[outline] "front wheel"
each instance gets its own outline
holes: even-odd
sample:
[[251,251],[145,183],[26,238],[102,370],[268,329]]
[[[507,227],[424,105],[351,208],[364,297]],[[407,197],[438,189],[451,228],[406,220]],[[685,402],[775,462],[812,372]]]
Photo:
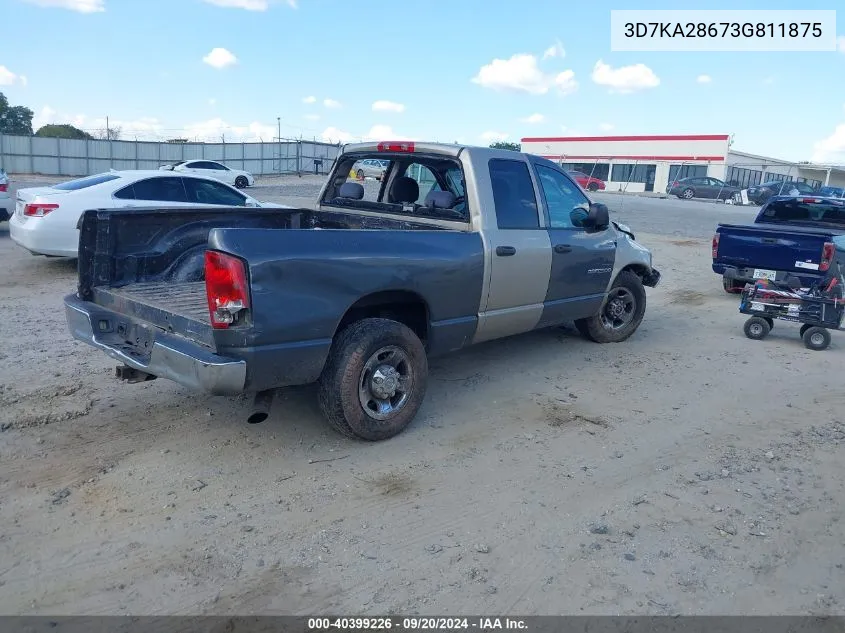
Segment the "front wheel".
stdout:
[[614,281],[597,315],[575,321],[576,328],[585,338],[598,343],[623,342],[636,331],[643,319],[646,307],[646,294],[641,278],[631,271],[622,271]]
[[427,384],[428,367],[424,346],[415,333],[403,324],[393,320],[372,318],[354,323],[339,334],[332,346],[328,361],[319,382],[319,403],[325,417],[333,428],[346,436],[371,441],[388,439],[402,432],[414,418],[424,398]]
[[744,325],[744,333],[749,339],[756,340],[761,340],[769,334],[771,328],[767,319],[759,316],[754,316],[747,320]]

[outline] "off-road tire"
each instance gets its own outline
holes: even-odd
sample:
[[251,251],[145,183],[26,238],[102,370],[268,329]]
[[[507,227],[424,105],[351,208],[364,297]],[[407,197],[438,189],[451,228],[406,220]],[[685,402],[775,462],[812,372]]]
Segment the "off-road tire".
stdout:
[[[347,437],[371,441],[385,440],[401,433],[414,419],[425,396],[428,372],[427,358],[423,344],[414,332],[402,323],[388,319],[370,318],[353,323],[337,335],[331,349],[328,360],[319,381],[319,405],[328,423],[336,430]],[[384,420],[373,419],[364,410],[359,399],[359,386],[366,363],[374,353],[386,346],[395,346],[401,349],[410,360],[414,380],[407,401],[391,418]]]
[[753,340],[762,340],[768,335],[771,329],[769,322],[765,317],[753,316],[746,321],[743,328],[746,337]]
[[621,271],[611,286],[611,292],[616,288],[624,287],[631,293],[635,302],[633,319],[624,327],[618,330],[607,329],[600,318],[606,308],[607,298],[602,304],[599,314],[575,321],[575,326],[581,335],[594,342],[603,344],[623,341],[630,337],[638,328],[644,316],[646,308],[646,291],[639,276],[630,271]]

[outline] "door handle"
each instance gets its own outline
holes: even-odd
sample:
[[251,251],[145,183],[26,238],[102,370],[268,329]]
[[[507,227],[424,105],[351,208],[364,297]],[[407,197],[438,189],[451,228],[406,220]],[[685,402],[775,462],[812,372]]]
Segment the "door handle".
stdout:
[[554,252],[562,254],[571,252],[572,249],[570,245],[564,244],[559,244],[554,246]]
[[774,238],[762,238],[762,243],[770,244],[774,244],[778,243],[778,239]]
[[516,254],[516,248],[511,246],[498,246],[496,249],[496,256],[511,256]]

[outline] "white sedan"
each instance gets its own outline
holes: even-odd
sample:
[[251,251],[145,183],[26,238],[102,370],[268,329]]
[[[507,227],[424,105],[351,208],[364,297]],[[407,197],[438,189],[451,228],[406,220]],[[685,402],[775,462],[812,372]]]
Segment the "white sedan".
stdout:
[[12,213],[12,209],[11,198],[8,191],[9,185],[9,179],[4,169],[0,169],[0,222],[8,220]]
[[213,178],[242,189],[243,188],[254,185],[255,179],[251,174],[245,171],[232,169],[220,163],[206,160],[190,160],[168,165],[163,165],[159,169],[165,171],[175,171],[209,178]]
[[113,171],[115,170],[46,187],[22,189],[17,190],[15,211],[10,221],[10,237],[15,243],[34,254],[61,257],[77,257],[79,234],[77,224],[84,210],[146,206],[157,207],[240,207],[291,208],[284,205],[262,203],[219,181],[186,174],[172,174],[154,170],[146,171]]

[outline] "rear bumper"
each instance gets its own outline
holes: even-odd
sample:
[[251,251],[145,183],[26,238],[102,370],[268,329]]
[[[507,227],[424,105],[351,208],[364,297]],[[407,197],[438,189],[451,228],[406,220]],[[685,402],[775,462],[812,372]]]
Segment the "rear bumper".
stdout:
[[[723,275],[724,278],[738,282],[747,283],[754,283],[760,280],[753,277],[755,267],[739,267],[714,263],[711,267],[715,273]],[[824,278],[825,274],[814,274],[800,273],[791,271],[773,270],[776,274],[775,281],[779,282],[784,281],[789,276],[797,277],[804,285],[809,286]]]
[[9,230],[12,241],[34,255],[42,255],[73,258],[77,257],[78,230],[72,229],[52,228],[44,223],[44,218],[29,218],[21,219],[19,215],[12,214],[9,220]]
[[[74,338],[101,350],[114,359],[140,371],[176,382],[184,386],[218,395],[236,395],[245,390],[247,365],[245,361],[221,356],[197,344],[153,328],[152,343],[148,353],[141,355],[133,353],[127,345],[120,345],[119,340],[113,332],[112,324],[128,318],[92,303],[83,301],[75,295],[65,297],[66,316],[69,329]],[[109,324],[110,333],[102,334],[99,325],[102,320]]]

